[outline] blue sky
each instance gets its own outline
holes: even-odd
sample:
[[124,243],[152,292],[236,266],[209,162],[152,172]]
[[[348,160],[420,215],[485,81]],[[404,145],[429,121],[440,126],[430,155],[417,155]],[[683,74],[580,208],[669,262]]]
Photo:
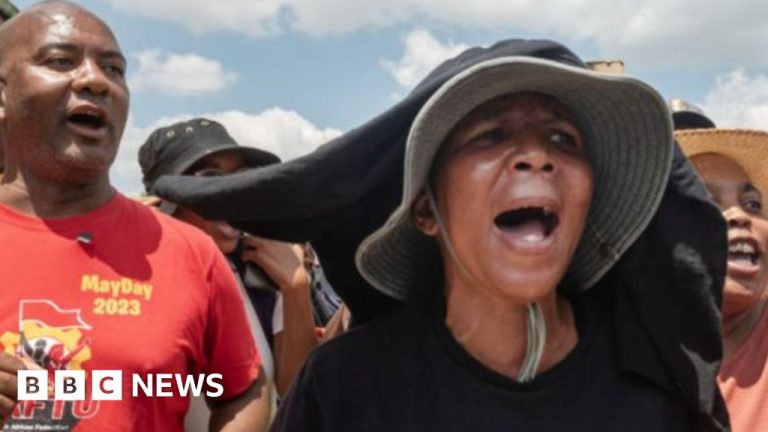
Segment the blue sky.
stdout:
[[[129,61],[129,82],[132,91],[131,116],[112,176],[117,188],[132,195],[142,190],[135,152],[154,127],[195,115],[206,115],[223,122],[242,144],[265,147],[288,159],[310,151],[321,143],[368,120],[404,96],[429,69],[467,46],[488,44],[509,37],[548,37],[564,43],[585,59],[624,59],[628,73],[654,85],[666,98],[682,97],[702,106],[720,125],[768,128],[768,52],[760,41],[768,40],[768,21],[764,17],[761,0],[730,1],[725,9],[721,0],[566,0],[533,2],[526,0],[156,0],[85,0],[77,2],[99,15],[113,28]],[[26,0],[15,2],[21,7],[34,3]]]

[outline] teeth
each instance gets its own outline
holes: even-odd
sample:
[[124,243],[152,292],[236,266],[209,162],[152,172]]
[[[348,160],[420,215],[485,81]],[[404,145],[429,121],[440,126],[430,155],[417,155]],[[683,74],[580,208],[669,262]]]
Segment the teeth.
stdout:
[[91,109],[86,109],[88,108],[84,109],[78,110],[76,111],[71,114],[72,116],[77,115],[87,116],[94,117],[98,119],[101,119],[101,115],[98,111]]
[[528,243],[535,243],[543,241],[545,237],[544,233],[530,233],[522,237],[522,241],[523,240]]
[[739,242],[735,242],[729,245],[729,253],[753,254],[756,254],[756,250],[751,243],[740,241]]
[[735,254],[729,254],[728,258],[728,262],[744,265],[757,265],[758,261],[754,255],[749,255],[737,253]]

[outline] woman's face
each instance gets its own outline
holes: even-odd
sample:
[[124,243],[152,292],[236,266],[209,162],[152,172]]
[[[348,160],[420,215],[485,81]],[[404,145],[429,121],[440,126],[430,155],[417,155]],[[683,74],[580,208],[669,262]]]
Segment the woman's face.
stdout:
[[726,318],[746,312],[761,299],[768,284],[768,272],[765,261],[765,253],[768,240],[768,222],[763,211],[761,194],[753,184],[742,167],[736,162],[724,156],[716,154],[704,154],[693,157],[692,161],[714,201],[721,209],[728,224],[728,237],[729,251],[726,283],[724,289],[723,314]]
[[[592,170],[585,151],[585,143],[572,115],[564,105],[552,97],[537,93],[525,92],[500,97],[483,104],[468,115],[454,128],[438,157],[433,181],[439,213],[445,225],[445,230],[460,262],[470,275],[469,285],[493,295],[526,303],[537,300],[553,292],[569,266],[582,234],[590,205],[593,187]],[[466,278],[440,239],[442,253],[447,278]],[[420,210],[415,208],[417,223],[425,233],[436,236],[439,231],[434,218],[419,219]]]
[[[180,206],[173,216],[176,218],[197,227],[209,235],[214,241],[222,253],[229,253],[235,250],[239,238],[240,232],[232,227],[226,221],[213,221],[205,219],[196,213]],[[205,176],[229,174],[235,173],[243,168],[245,162],[243,156],[236,151],[225,151],[207,156],[199,161],[187,171],[188,174]]]

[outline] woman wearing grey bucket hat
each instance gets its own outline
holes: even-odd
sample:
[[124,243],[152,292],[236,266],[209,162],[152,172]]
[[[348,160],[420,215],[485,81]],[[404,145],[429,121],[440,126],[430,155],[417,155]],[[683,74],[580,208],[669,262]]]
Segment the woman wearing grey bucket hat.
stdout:
[[[663,279],[671,303],[680,298],[674,290],[691,288],[691,305],[700,300],[709,314],[717,305],[708,280],[722,281],[722,271],[695,253],[697,242],[653,250],[664,241],[653,241],[669,220],[668,194],[679,193],[705,209],[699,217],[709,221],[717,212],[698,195],[701,189],[673,144],[671,122],[665,103],[653,89],[634,79],[591,72],[572,53],[553,43],[549,52],[523,56],[508,55],[490,56],[455,73],[426,100],[411,124],[405,148],[402,201],[383,226],[363,241],[356,253],[357,268],[373,287],[409,305],[320,347],[310,359],[279,413],[273,430],[450,430],[631,431],[726,430],[727,422],[710,368],[718,368],[718,333],[703,325],[701,345],[676,346],[678,331],[692,332],[684,318],[666,335],[653,334],[659,328],[638,326],[632,315],[645,316],[659,290],[647,282]],[[722,253],[722,221],[716,220],[703,243]],[[676,175],[696,191],[680,193],[668,180]],[[654,269],[653,255],[675,258]],[[629,290],[641,307],[614,293]],[[639,255],[650,259],[641,265],[627,257]],[[655,357],[658,349],[671,351],[663,361]],[[688,359],[705,364],[685,370]],[[664,307],[656,311],[660,320],[668,317]],[[709,315],[697,317],[701,323],[712,323]],[[696,270],[686,274],[676,266]]]

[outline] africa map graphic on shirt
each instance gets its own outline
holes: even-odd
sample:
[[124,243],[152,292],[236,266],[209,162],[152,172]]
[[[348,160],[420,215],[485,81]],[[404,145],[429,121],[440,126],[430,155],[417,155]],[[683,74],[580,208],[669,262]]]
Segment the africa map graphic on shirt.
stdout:
[[[49,393],[52,399],[52,391],[53,375],[56,370],[84,370],[83,364],[92,358],[90,334],[92,327],[82,318],[80,309],[64,309],[49,299],[21,300],[19,307],[19,322],[18,333],[8,331],[0,335],[0,350],[5,353],[21,357],[29,368],[38,368],[47,370],[49,374]],[[80,419],[92,417],[98,410],[98,401],[78,401],[70,402],[47,400],[49,401],[24,401],[16,405],[12,418],[3,430],[8,431],[32,430],[39,431],[67,431],[72,429]]]

